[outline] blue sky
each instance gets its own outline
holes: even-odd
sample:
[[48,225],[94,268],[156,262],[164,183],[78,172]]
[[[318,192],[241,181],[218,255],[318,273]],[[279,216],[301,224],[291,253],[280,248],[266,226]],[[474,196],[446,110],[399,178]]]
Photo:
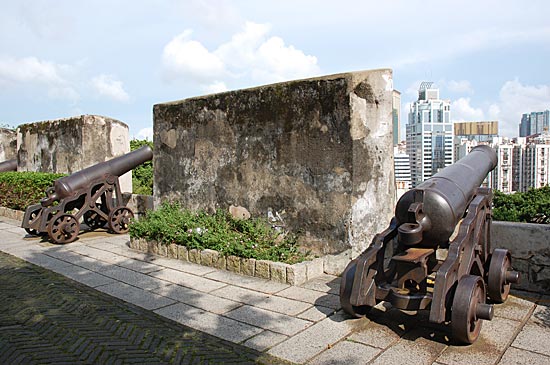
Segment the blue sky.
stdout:
[[518,135],[518,125],[522,113],[550,109],[550,20],[550,1],[536,1],[337,1],[236,1],[114,0],[80,1],[0,0],[0,123],[12,125],[84,114],[100,114],[118,119],[130,125],[130,135],[141,138],[152,134],[152,108],[154,104],[226,90],[230,90],[293,79],[365,69],[392,68],[394,73],[394,87],[402,92],[403,126],[407,119],[408,103],[414,101],[420,81],[434,81],[439,88],[441,97],[451,100],[452,120],[499,120],[501,135],[512,137]]

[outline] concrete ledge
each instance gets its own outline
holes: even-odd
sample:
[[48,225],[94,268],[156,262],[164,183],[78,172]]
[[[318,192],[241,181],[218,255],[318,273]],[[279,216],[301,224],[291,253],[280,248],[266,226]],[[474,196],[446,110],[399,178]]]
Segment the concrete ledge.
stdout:
[[17,220],[22,222],[24,217],[24,211],[16,210],[4,207],[0,207],[0,216],[2,216],[10,219]]
[[140,251],[161,256],[167,256],[179,260],[186,261],[233,272],[244,275],[256,277],[293,285],[300,285],[311,279],[321,276],[324,272],[324,258],[318,258],[293,265],[265,260],[248,259],[234,256],[221,256],[218,251],[207,249],[201,251],[197,249],[187,249],[186,247],[177,245],[164,245],[155,241],[148,241],[144,239],[138,239],[130,238],[130,248]]

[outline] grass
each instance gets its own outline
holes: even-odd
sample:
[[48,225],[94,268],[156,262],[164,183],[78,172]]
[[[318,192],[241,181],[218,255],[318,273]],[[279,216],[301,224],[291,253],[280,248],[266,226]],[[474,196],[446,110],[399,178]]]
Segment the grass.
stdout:
[[272,228],[266,221],[261,219],[237,220],[232,218],[229,213],[219,210],[212,214],[201,211],[195,212],[182,208],[178,203],[164,203],[155,211],[148,212],[146,216],[131,224],[129,233],[132,238],[142,238],[159,242],[167,245],[172,243],[185,246],[191,249],[210,249],[215,250],[225,256],[232,255],[245,258],[250,258],[294,264],[309,259],[309,253],[304,253],[299,250],[296,234],[282,233]]

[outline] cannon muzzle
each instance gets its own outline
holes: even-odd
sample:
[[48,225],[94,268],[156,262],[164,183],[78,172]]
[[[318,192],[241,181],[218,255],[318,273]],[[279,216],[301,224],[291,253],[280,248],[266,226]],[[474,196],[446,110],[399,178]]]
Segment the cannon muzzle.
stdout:
[[395,214],[399,228],[400,241],[408,245],[414,245],[423,242],[431,242],[433,246],[447,241],[452,234],[474,196],[477,190],[489,172],[497,166],[497,154],[491,147],[483,145],[476,147],[466,156],[454,164],[447,167],[415,188],[410,190],[401,197],[397,204]]
[[53,187],[47,190],[47,197],[41,200],[41,205],[45,207],[49,206],[54,202],[67,197],[91,184],[95,180],[106,179],[110,176],[117,178],[141,164],[152,159],[154,154],[149,146],[145,146],[126,154],[81,170],[69,176],[63,177],[55,181]]
[[9,160],[1,162],[0,163],[0,172],[6,172],[13,171],[17,171],[17,160],[15,159],[11,159],[13,160]]

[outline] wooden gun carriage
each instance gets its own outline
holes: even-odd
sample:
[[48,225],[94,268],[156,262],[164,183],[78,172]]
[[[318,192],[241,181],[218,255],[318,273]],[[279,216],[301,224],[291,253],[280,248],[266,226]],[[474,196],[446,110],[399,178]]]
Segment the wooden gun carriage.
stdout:
[[27,207],[21,226],[31,235],[48,235],[51,240],[56,243],[69,243],[76,239],[80,231],[80,222],[82,219],[91,230],[108,225],[109,230],[115,233],[127,233],[128,225],[133,216],[133,212],[123,204],[123,199],[119,181],[120,176],[141,164],[152,159],[153,155],[151,147],[145,146],[139,149],[107,161],[92,166],[55,181],[52,187],[46,189],[46,197],[41,199],[40,203]]
[[492,249],[490,241],[492,190],[479,187],[487,175],[497,165],[497,156],[494,150],[487,146],[477,146],[465,157],[404,194],[397,203],[394,216],[388,228],[375,236],[370,246],[356,258],[349,263],[341,276],[340,299],[343,309],[348,313],[357,317],[365,316],[371,308],[381,301],[389,302],[394,307],[405,310],[430,309],[429,321],[433,323],[451,322],[453,337],[460,342],[472,343],[478,338],[483,320],[491,320],[493,316],[493,305],[487,302],[487,297],[493,303],[502,303],[507,299],[511,283],[519,283],[519,273],[512,270],[510,253],[503,249]]

